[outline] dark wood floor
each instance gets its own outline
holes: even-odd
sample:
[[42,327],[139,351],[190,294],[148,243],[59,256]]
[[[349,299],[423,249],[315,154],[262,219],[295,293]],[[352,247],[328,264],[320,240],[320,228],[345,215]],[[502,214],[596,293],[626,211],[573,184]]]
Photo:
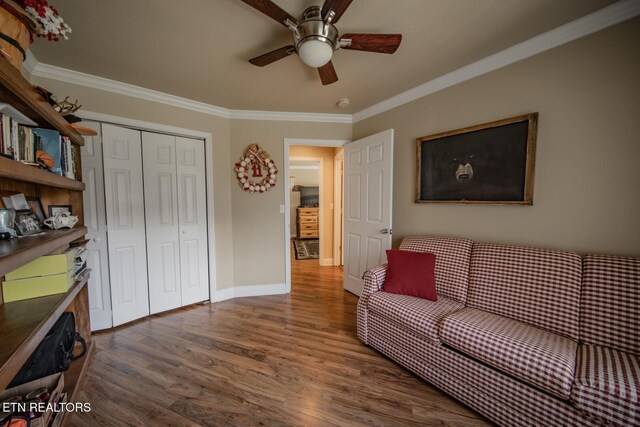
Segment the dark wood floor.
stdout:
[[186,426],[197,425],[261,426],[385,425],[489,426],[476,414],[360,342],[356,335],[356,297],[341,288],[341,269],[334,267],[319,267],[317,261],[293,261],[292,270],[292,290],[291,295],[241,298],[219,303],[195,306],[137,322],[129,326],[93,336],[98,347],[79,399],[91,403],[92,412],[76,414],[73,419],[74,426],[119,425],[153,426],[158,425]]

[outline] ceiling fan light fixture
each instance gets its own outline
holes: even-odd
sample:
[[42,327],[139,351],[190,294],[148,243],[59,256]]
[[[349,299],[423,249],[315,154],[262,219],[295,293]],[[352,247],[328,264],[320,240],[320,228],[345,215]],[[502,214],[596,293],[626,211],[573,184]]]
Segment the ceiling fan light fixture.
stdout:
[[303,16],[303,21],[292,28],[293,32],[294,43],[298,54],[303,62],[307,65],[314,68],[318,68],[327,64],[331,59],[339,38],[338,30],[332,24],[326,24],[322,19],[319,6],[311,6],[304,11]]
[[306,39],[299,44],[297,50],[302,61],[307,65],[311,67],[318,68],[323,66],[331,60],[333,54],[334,48],[329,42],[318,39]]
[[295,52],[300,56],[302,62],[306,65],[317,69],[323,85],[329,85],[339,80],[332,62],[333,52],[338,49],[347,49],[390,54],[394,53],[400,44],[402,38],[402,34],[378,34],[354,33],[344,34],[342,38],[334,25],[341,17],[353,0],[324,0],[322,7],[316,5],[308,7],[303,13],[301,22],[275,4],[273,0],[241,0],[250,6],[288,28],[293,34],[293,45],[284,46],[248,60],[255,66],[263,67],[288,56]]

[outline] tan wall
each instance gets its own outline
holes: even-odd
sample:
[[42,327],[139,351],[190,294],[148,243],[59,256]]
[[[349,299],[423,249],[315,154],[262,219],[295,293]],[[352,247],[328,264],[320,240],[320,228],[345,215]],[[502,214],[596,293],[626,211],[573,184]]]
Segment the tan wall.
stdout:
[[281,284],[285,282],[284,219],[279,210],[284,203],[284,191],[288,191],[288,183],[283,183],[284,138],[351,140],[352,124],[262,121],[252,120],[231,120],[231,161],[228,167],[229,174],[232,174],[231,163],[239,159],[249,144],[257,143],[271,155],[280,171],[277,185],[274,189],[262,194],[250,194],[244,191],[236,184],[231,184],[232,196],[235,285]]
[[[216,289],[223,289],[233,285],[234,261],[232,248],[234,243],[231,232],[231,176],[229,172],[230,146],[230,120],[153,102],[50,79],[34,77],[33,82],[46,88],[58,96],[68,96],[72,99],[78,99],[83,106],[82,110],[112,115],[211,133],[213,138],[214,204],[216,269]],[[207,166],[211,164],[210,158]]]
[[301,157],[322,159],[323,170],[322,171],[322,198],[320,201],[321,219],[319,224],[320,228],[320,261],[322,265],[331,264],[333,259],[333,235],[334,229],[333,224],[334,182],[334,167],[335,147],[329,147],[297,146],[291,146],[289,152],[291,158]]
[[58,96],[69,96],[80,101],[84,110],[211,133],[213,137],[214,196],[216,252],[216,279],[217,289],[224,289],[236,285],[278,284],[285,282],[283,214],[279,214],[279,206],[284,203],[284,190],[289,187],[283,184],[281,174],[276,188],[266,193],[250,195],[242,191],[237,184],[233,171],[233,165],[250,143],[258,143],[271,154],[279,169],[283,171],[284,138],[339,139],[350,139],[352,126],[347,124],[242,120],[231,120],[153,102],[41,77],[32,77],[33,83],[45,87]]
[[[395,243],[409,233],[428,233],[469,237],[480,241],[524,244],[589,252],[640,255],[640,50],[637,42],[640,38],[640,18],[635,19],[504,68],[463,83],[354,124],[354,140],[390,128],[395,128],[393,222]],[[539,112],[534,198],[534,206],[477,206],[454,204],[417,204],[413,203],[415,178],[415,138],[530,112]]]

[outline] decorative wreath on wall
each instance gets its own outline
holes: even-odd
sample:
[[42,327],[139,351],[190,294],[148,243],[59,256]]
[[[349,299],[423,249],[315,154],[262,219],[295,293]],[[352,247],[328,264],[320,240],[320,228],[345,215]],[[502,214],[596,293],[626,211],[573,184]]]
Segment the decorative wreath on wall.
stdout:
[[[253,144],[248,147],[243,156],[235,165],[234,170],[240,186],[243,190],[252,193],[264,193],[275,186],[278,170],[268,153],[264,151],[256,144]],[[262,180],[255,180],[252,178],[257,178]]]

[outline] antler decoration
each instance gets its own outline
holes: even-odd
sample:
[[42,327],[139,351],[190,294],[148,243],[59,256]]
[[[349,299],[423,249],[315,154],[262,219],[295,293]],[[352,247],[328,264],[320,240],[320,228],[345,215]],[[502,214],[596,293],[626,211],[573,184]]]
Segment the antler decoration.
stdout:
[[54,109],[64,116],[75,112],[83,106],[78,104],[78,100],[76,99],[75,103],[69,102],[69,96],[66,96],[63,101],[56,101],[54,105]]

